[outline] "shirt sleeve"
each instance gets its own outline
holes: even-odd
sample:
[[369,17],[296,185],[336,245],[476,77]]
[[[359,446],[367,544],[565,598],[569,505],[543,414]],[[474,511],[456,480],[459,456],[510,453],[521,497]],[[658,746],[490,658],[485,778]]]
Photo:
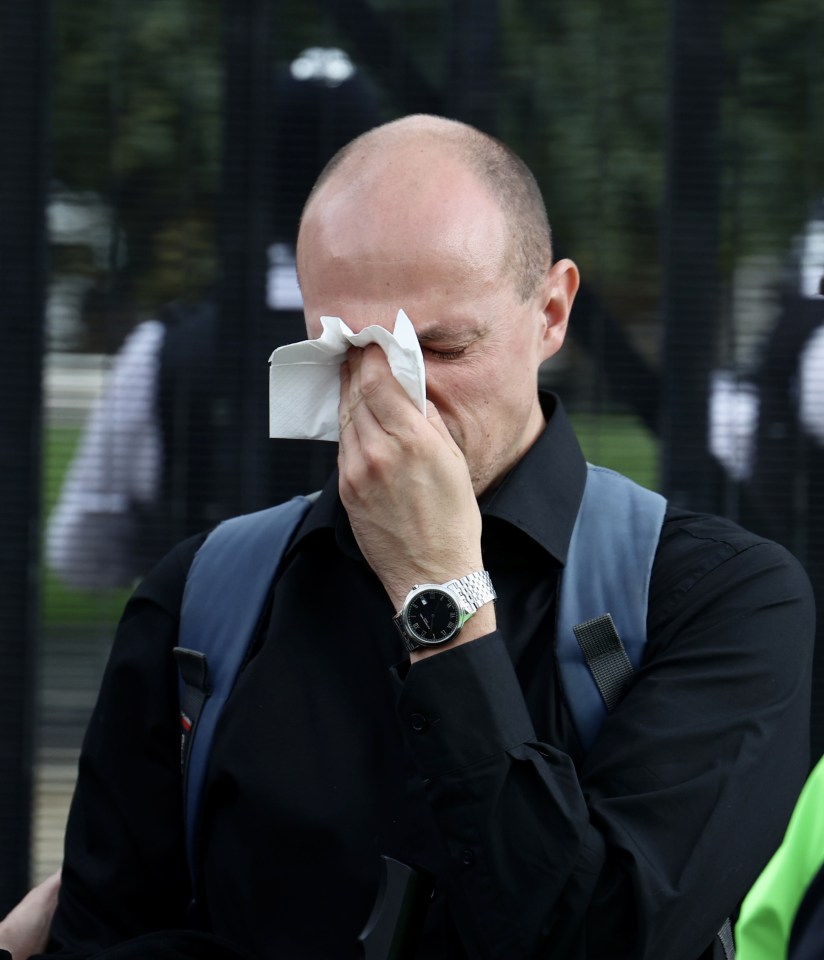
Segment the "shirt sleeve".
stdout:
[[657,622],[646,660],[627,694],[606,722],[579,770],[560,746],[537,742],[503,638],[496,633],[416,663],[407,673],[398,709],[449,854],[448,900],[467,953],[474,957],[613,956],[691,960],[703,955],[779,842],[807,769],[810,662],[814,615],[809,585],[799,566],[780,546],[750,541],[748,548],[713,544],[709,563],[701,550],[658,578],[667,581],[656,608]]
[[155,403],[160,352],[166,328],[157,320],[140,324],[128,337],[116,357],[105,388],[89,416],[46,530],[46,554],[49,565],[65,583],[80,589],[104,589],[128,585],[138,573],[134,548],[135,504],[151,505],[158,496],[163,451]]
[[125,608],[82,748],[79,775],[67,825],[61,889],[52,930],[55,950],[64,956],[83,957],[149,931],[184,927],[190,887],[183,839],[177,679],[172,651],[177,639],[178,613],[187,571],[201,536],[182,543],[159,563],[135,592]]

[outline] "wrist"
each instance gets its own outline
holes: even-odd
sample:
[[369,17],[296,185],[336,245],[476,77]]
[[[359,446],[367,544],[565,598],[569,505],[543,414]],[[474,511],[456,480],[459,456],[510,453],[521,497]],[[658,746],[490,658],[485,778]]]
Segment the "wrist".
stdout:
[[409,653],[410,662],[414,664],[419,661],[434,656],[445,651],[473,641],[494,632],[497,627],[497,623],[494,603],[490,602],[478,610],[466,623],[458,635],[451,640],[438,646],[426,648],[422,647]]
[[[494,610],[495,591],[488,573],[483,570],[476,570],[457,578],[440,583],[431,582],[413,585],[394,620],[408,653],[453,645],[460,639],[469,640],[495,629]],[[487,610],[486,616],[476,620],[480,610]]]
[[384,586],[390,599],[393,609],[397,612],[401,611],[413,590],[424,584],[440,585],[452,582],[470,574],[474,571],[484,570],[482,561],[465,561],[452,564],[427,565],[426,567],[394,574],[390,582],[384,581]]

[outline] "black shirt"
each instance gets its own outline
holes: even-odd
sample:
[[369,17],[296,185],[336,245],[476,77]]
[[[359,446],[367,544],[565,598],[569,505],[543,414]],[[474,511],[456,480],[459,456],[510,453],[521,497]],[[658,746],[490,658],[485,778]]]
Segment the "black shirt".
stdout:
[[[669,509],[652,573],[645,663],[587,755],[580,748],[558,680],[553,649],[555,595],[583,487],[586,464],[559,403],[541,437],[496,491],[482,502],[484,560],[499,594],[496,632],[408,667],[384,590],[359,553],[332,478],[298,533],[275,589],[268,617],[217,728],[205,790],[200,851],[208,928],[261,960],[359,957],[357,939],[376,897],[380,853],[418,864],[436,875],[419,958],[709,957],[714,933],[743,896],[779,842],[808,769],[809,674],[814,615],[807,578],[787,551],[722,519]],[[182,835],[176,677],[172,654],[185,575],[202,537],[181,543],[147,578],[127,605],[83,750],[68,831],[63,888],[53,933],[67,953],[80,956],[147,931],[185,926],[189,894]]]

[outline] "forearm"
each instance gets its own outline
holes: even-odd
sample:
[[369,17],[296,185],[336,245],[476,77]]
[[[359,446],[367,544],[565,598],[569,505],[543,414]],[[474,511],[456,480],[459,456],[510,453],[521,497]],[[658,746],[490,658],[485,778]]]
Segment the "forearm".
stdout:
[[[512,665],[500,635],[492,633],[473,644],[444,653],[410,669],[399,704],[399,715],[426,785],[427,795],[448,849],[448,895],[452,912],[470,957],[531,957],[554,928],[555,937],[567,937],[578,928],[603,861],[603,843],[590,827],[588,810],[570,757],[537,741]],[[566,892],[574,886],[578,892],[575,905],[578,916],[569,913]]]

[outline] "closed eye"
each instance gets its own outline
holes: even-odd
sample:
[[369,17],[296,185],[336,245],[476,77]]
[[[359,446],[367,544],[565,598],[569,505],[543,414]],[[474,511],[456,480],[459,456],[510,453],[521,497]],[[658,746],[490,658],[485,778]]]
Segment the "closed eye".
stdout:
[[436,350],[428,347],[423,348],[425,353],[431,356],[436,360],[441,361],[446,361],[458,359],[460,357],[464,354],[467,348],[465,346],[458,349],[447,351]]

